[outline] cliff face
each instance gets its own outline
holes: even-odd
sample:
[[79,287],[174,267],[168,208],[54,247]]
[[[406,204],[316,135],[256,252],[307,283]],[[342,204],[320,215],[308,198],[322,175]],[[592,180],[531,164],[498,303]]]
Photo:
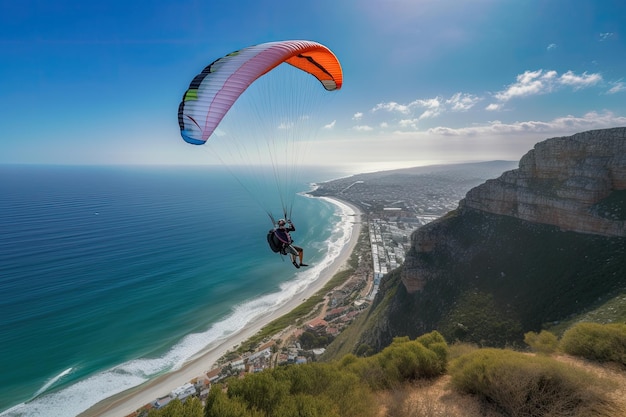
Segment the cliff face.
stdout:
[[[459,204],[459,216],[470,209],[485,213],[508,216],[528,222],[558,227],[561,231],[570,231],[612,237],[626,237],[626,127],[579,133],[569,137],[552,138],[539,143],[520,160],[518,169],[506,172],[496,179],[490,180],[470,190]],[[412,237],[413,252],[406,258],[402,274],[402,281],[409,294],[419,290],[439,272],[421,260],[437,247],[447,246],[447,252],[467,256],[472,249],[456,247],[456,239],[448,239],[445,220],[418,229]]]
[[489,181],[469,191],[459,207],[468,207],[495,214],[511,216],[527,221],[557,226],[562,230],[611,236],[626,236],[626,224],[621,214],[601,209],[596,206],[616,192],[626,190],[626,127],[580,133],[569,137],[552,138],[539,143],[520,160],[519,169],[507,172],[497,179]]
[[604,298],[623,293],[626,283],[626,127],[581,133],[568,137],[549,139],[539,143],[520,160],[519,167],[470,190],[457,208],[445,216],[418,229],[411,236],[411,247],[402,266],[384,277],[359,343],[381,349],[398,336],[415,337],[433,330],[439,330],[449,342],[460,340],[482,345],[503,346],[522,343],[524,332],[540,330],[543,325],[574,317]]

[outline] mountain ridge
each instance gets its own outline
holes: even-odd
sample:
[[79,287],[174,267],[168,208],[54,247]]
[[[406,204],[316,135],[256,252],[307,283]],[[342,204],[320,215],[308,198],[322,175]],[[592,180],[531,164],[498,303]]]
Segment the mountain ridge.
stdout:
[[615,128],[578,133],[568,137],[553,138],[537,143],[534,148],[521,158],[518,169],[506,172],[497,179],[490,180],[468,192],[465,199],[460,202],[460,208],[469,207],[488,212],[516,217],[530,222],[554,225],[564,230],[610,236],[626,236],[626,217],[623,212],[595,209],[599,203],[617,193],[623,198],[626,187],[626,128]]
[[520,168],[505,173],[470,190],[455,210],[415,231],[411,236],[411,247],[403,265],[385,277],[355,346],[367,345],[378,351],[398,336],[414,337],[438,329],[450,343],[456,340],[492,346],[522,345],[524,332],[540,330],[546,323],[557,323],[592,307],[598,300],[626,290],[626,239],[624,235],[624,215],[626,208],[626,127],[579,133],[570,137],[549,139],[540,143],[520,160]]

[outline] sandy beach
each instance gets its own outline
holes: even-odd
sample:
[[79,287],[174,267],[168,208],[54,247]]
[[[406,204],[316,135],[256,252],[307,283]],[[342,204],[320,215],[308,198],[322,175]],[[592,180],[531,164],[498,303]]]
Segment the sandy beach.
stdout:
[[152,402],[158,398],[168,395],[172,390],[202,375],[211,369],[215,363],[231,349],[240,344],[254,335],[270,322],[288,313],[299,305],[303,299],[308,298],[318,292],[346,263],[357,244],[361,229],[360,217],[361,213],[357,208],[343,201],[324,198],[336,204],[349,207],[353,213],[352,230],[350,239],[333,262],[320,273],[318,278],[302,292],[271,314],[260,318],[247,326],[241,331],[228,337],[219,344],[190,361],[179,369],[109,398],[99,403],[79,415],[83,417],[92,417],[96,416],[109,417],[125,417],[143,406]]

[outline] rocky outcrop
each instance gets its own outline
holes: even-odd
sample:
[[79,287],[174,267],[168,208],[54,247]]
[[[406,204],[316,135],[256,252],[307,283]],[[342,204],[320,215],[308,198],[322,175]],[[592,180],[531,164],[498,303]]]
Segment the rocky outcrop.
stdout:
[[[615,193],[626,190],[626,127],[584,132],[567,137],[552,138],[539,143],[520,160],[518,169],[507,172],[497,179],[490,180],[468,192],[465,199],[461,201],[459,208],[471,208],[495,214],[510,216],[531,222],[558,226],[561,230],[612,236],[626,236],[626,224],[624,217],[624,207],[619,204],[605,207],[601,204]],[[623,200],[624,193],[620,193],[619,202]]]
[[436,329],[450,342],[457,340],[487,346],[523,346],[524,333],[537,330],[548,324],[570,319],[624,291],[626,283],[626,127],[580,133],[572,136],[549,139],[539,143],[520,160],[517,168],[470,190],[455,210],[415,231],[411,236],[411,247],[402,266],[383,278],[357,345],[366,345],[380,351],[398,336],[415,337]]
[[[584,132],[567,137],[552,138],[539,143],[520,160],[518,169],[505,172],[499,178],[487,181],[469,191],[460,203],[456,212],[418,229],[411,237],[412,247],[405,260],[402,270],[402,281],[408,293],[414,293],[422,290],[428,282],[433,282],[441,278],[441,268],[433,265],[448,256],[450,260],[472,259],[480,247],[462,244],[463,240],[453,228],[453,224],[469,223],[469,211],[513,218],[532,224],[553,226],[562,231],[609,237],[626,237],[626,127]],[[494,231],[493,224],[482,222],[468,225],[465,232],[477,236],[483,233],[499,234],[511,232],[506,230]]]

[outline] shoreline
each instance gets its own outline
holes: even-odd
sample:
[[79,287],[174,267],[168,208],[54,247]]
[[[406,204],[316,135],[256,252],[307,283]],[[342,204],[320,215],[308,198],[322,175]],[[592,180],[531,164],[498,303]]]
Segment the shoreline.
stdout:
[[287,314],[300,305],[303,299],[307,299],[323,288],[347,263],[358,242],[361,231],[361,220],[362,212],[354,205],[342,200],[326,197],[313,197],[325,200],[340,207],[344,214],[353,217],[350,237],[332,263],[320,272],[318,278],[304,290],[275,311],[254,321],[237,333],[231,335],[206,351],[199,354],[179,369],[168,373],[99,402],[78,415],[84,417],[125,417],[159,398],[167,395],[174,389],[185,384],[209,371],[217,361],[235,346],[239,345],[249,339],[274,320]]

